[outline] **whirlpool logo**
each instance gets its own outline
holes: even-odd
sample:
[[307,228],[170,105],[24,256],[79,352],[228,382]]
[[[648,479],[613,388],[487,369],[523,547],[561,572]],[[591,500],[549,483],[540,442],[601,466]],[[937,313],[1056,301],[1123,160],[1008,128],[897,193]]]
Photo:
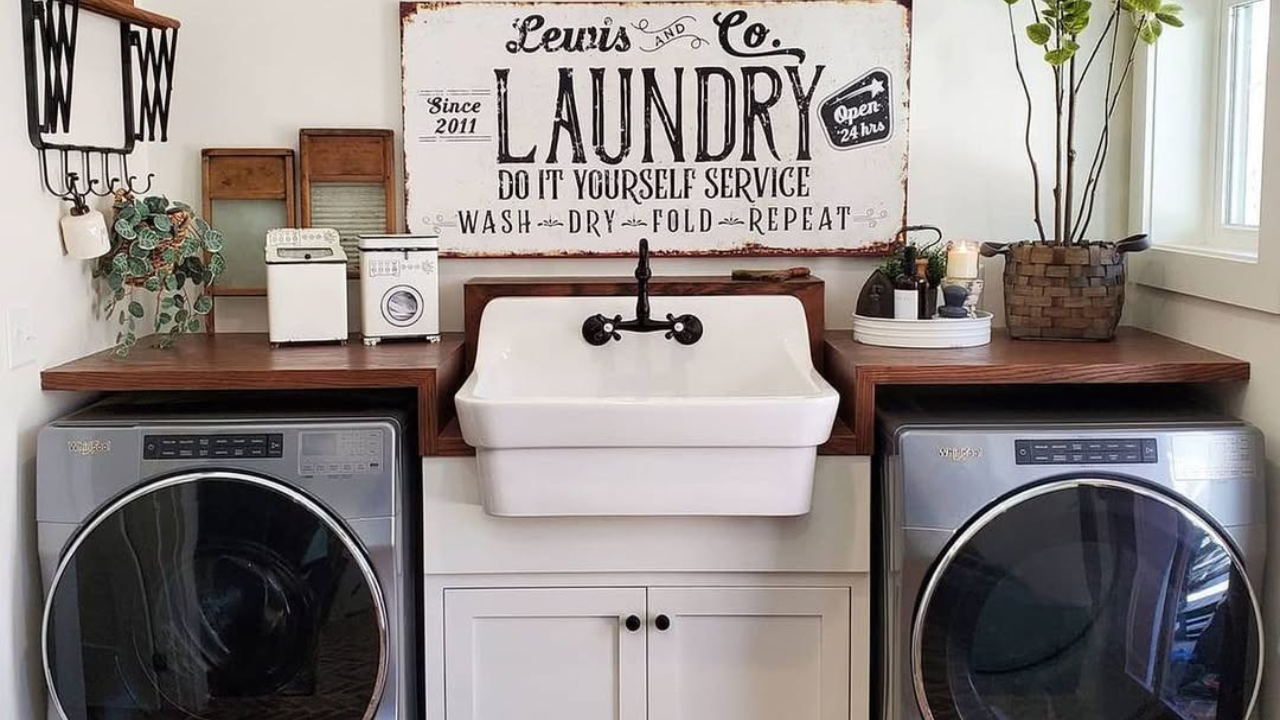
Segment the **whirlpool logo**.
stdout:
[[70,453],[82,456],[95,456],[110,453],[112,448],[112,444],[110,440],[90,439],[92,440],[69,440],[67,443],[67,448]]
[[938,451],[939,456],[946,460],[957,463],[964,463],[974,460],[980,459],[983,455],[983,449],[976,447],[940,447]]

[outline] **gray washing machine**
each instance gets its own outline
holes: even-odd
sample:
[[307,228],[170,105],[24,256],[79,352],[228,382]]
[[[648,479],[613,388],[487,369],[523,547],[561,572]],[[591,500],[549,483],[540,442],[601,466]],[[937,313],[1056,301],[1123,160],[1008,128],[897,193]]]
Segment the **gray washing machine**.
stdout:
[[1160,407],[1147,412],[1097,408],[1076,412],[1026,409],[990,410],[993,400],[972,396],[963,402],[905,402],[881,412],[880,495],[880,547],[875,601],[879,720],[1243,720],[1255,712],[1262,665],[1261,587],[1266,542],[1263,438],[1253,426],[1186,408]]
[[414,566],[416,455],[407,451],[411,416],[391,411],[383,396],[347,396],[338,402],[293,401],[262,393],[252,398],[211,396],[183,399],[147,396],[108,400],[43,428],[38,441],[37,494],[39,549],[46,591],[42,638],[51,717],[67,720],[414,720],[421,717]]

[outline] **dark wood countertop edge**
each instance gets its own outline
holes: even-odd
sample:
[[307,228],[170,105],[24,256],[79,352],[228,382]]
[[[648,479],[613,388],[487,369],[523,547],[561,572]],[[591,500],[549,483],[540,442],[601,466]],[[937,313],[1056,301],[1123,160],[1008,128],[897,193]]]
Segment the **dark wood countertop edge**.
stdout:
[[[920,364],[906,364],[899,358],[889,364],[876,358],[885,350],[856,344],[847,330],[845,337],[836,338],[834,330],[825,341],[826,368],[824,375],[840,394],[840,416],[852,430],[856,455],[873,455],[875,447],[875,413],[877,388],[882,385],[934,385],[1111,384],[1181,384],[1243,382],[1250,379],[1251,368],[1248,362],[1184,343],[1173,338],[1133,328],[1123,328],[1118,342],[1135,339],[1167,343],[1172,350],[1183,350],[1197,359],[1185,360],[1174,357],[1156,357],[1152,359],[1125,359],[1109,362],[1008,362],[993,364],[975,360],[937,361],[945,351],[920,350]],[[1035,346],[1070,349],[1073,344],[1042,341],[1016,341],[1000,338],[1014,349],[1026,342],[1028,348]],[[903,350],[889,350],[894,355]]]

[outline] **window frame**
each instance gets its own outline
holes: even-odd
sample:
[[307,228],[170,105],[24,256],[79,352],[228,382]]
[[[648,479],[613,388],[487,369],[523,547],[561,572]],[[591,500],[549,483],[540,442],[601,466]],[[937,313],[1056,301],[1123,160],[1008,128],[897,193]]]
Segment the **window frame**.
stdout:
[[[1157,235],[1151,250],[1133,257],[1133,277],[1138,284],[1280,315],[1280,12],[1271,12],[1270,19],[1264,128],[1262,211],[1256,238],[1257,254],[1237,249],[1253,232],[1226,225],[1225,160],[1228,64],[1225,59],[1229,50],[1224,41],[1229,24],[1225,22],[1232,6],[1240,4],[1237,0],[1218,0],[1217,26],[1213,28],[1218,44],[1217,88],[1211,101],[1215,110],[1212,166],[1216,175],[1212,187],[1210,231],[1199,243],[1162,243]],[[1132,150],[1130,173],[1130,220],[1135,232],[1152,233],[1155,95],[1157,66],[1155,47],[1139,47],[1133,70]]]

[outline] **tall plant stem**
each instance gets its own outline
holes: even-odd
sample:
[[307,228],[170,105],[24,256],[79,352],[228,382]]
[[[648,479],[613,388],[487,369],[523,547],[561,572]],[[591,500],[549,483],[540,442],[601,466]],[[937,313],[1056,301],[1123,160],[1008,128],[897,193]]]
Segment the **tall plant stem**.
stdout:
[[1112,80],[1115,68],[1115,55],[1119,31],[1118,26],[1114,31],[1112,46],[1112,56],[1108,73],[1107,93],[1104,97],[1105,109],[1104,120],[1099,143],[1090,170],[1089,180],[1085,192],[1085,198],[1081,206],[1083,220],[1077,219],[1077,232],[1079,237],[1084,237],[1092,220],[1101,183],[1101,173],[1104,168],[1110,145],[1110,122],[1117,107],[1125,85],[1132,72],[1145,19],[1135,29],[1134,37],[1130,45],[1124,69],[1112,93]]
[[1012,5],[1008,5],[1009,24],[1013,48],[1015,66],[1023,91],[1027,106],[1024,139],[1024,143],[1033,178],[1033,198],[1034,220],[1040,240],[1044,243],[1047,239],[1041,213],[1041,182],[1038,164],[1032,146],[1033,102],[1026,76],[1021,63],[1017,32]]
[[1077,107],[1076,61],[1073,56],[1069,62],[1068,83],[1068,106],[1065,191],[1064,213],[1067,224],[1065,235],[1065,244],[1072,244],[1075,240],[1070,223],[1073,215],[1074,199],[1074,189],[1076,154],[1075,146],[1076,116]]
[[1056,134],[1054,160],[1054,168],[1055,180],[1053,192],[1054,202],[1054,245],[1063,243],[1064,220],[1063,215],[1063,175],[1063,103],[1063,81],[1061,67],[1055,67],[1053,71],[1055,84]]

